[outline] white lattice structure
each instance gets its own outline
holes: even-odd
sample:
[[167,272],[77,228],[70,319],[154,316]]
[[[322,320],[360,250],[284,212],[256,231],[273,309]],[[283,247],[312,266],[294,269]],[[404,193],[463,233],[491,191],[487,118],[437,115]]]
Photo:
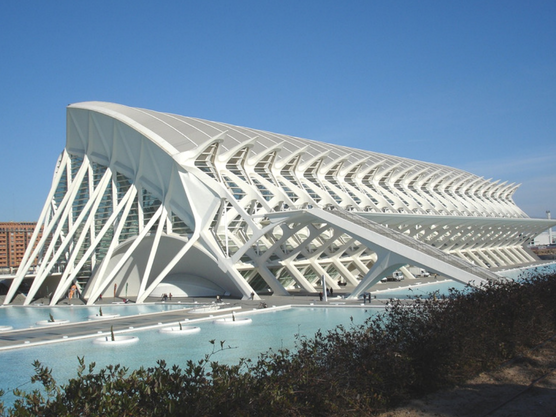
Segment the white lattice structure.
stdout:
[[[262,291],[285,295],[292,291],[315,292],[324,276],[328,286],[338,290],[338,282],[347,283],[355,298],[387,274],[406,265],[417,265],[465,283],[497,278],[486,269],[535,262],[533,256],[523,249],[523,244],[552,225],[554,221],[528,218],[511,200],[518,185],[490,181],[458,169],[215,122],[100,102],[87,102],[68,106],[66,147],[58,160],[51,189],[39,220],[43,238],[31,245],[4,302],[10,303],[26,276],[34,276],[25,303],[47,294],[56,305],[75,282],[90,305],[101,295],[125,297],[140,302],[164,292],[176,295],[205,296],[224,294],[243,298]],[[36,270],[30,266],[37,256],[40,262]]]

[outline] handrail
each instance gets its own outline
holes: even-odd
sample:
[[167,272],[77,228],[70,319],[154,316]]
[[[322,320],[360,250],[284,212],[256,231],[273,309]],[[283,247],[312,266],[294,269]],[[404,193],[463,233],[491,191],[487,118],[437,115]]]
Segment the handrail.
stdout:
[[482,267],[475,265],[457,256],[445,252],[424,242],[418,240],[405,234],[392,229],[352,212],[337,208],[326,211],[339,217],[400,243],[431,256],[435,257],[451,265],[459,268],[489,281],[500,281],[501,277],[494,273]]

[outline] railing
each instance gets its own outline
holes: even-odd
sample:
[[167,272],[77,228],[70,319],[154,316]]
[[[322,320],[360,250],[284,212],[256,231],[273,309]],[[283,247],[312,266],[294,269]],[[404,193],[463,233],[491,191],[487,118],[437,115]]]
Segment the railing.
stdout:
[[341,209],[335,208],[326,211],[374,232],[426,254],[432,256],[458,268],[489,281],[498,281],[502,278],[494,273],[486,269],[466,261],[457,256],[444,252],[437,248],[402,233],[394,230],[354,213]]

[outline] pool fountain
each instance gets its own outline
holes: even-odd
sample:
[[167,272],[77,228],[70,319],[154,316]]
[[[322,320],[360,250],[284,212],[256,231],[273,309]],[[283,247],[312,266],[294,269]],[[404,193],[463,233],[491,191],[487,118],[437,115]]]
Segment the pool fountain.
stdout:
[[184,326],[183,327],[181,323],[178,323],[180,327],[166,327],[159,329],[159,333],[177,335],[193,334],[201,331],[200,327],[194,326]]

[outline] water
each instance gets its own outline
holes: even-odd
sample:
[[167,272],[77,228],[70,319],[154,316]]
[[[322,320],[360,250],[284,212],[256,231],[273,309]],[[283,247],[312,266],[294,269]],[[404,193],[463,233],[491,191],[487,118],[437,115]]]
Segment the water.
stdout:
[[[437,283],[430,283],[419,285],[413,285],[410,287],[410,282],[407,282],[407,287],[389,290],[383,290],[379,292],[371,293],[379,299],[388,299],[393,298],[402,299],[413,298],[417,296],[424,297],[428,297],[434,293],[443,294],[447,295],[450,289],[461,290],[465,289],[467,285],[451,280],[448,280]],[[526,268],[521,268],[498,271],[497,274],[513,280],[519,280],[538,273],[556,273],[556,262],[552,263],[539,266]]]
[[197,361],[212,351],[213,345],[208,342],[214,338],[216,347],[220,347],[220,340],[232,348],[215,354],[211,359],[221,363],[234,364],[241,358],[256,358],[259,354],[270,349],[295,348],[296,335],[311,337],[320,329],[324,331],[334,328],[340,324],[347,326],[352,322],[360,325],[377,310],[366,308],[292,308],[287,310],[244,315],[252,319],[252,323],[240,326],[226,326],[207,321],[193,325],[201,327],[201,332],[187,335],[161,334],[157,330],[137,331],[129,333],[140,338],[139,342],[133,345],[106,347],[93,344],[93,339],[65,342],[51,345],[12,350],[0,352],[1,371],[0,388],[6,391],[4,400],[6,404],[12,404],[15,398],[11,392],[13,388],[20,387],[26,391],[37,388],[36,384],[28,383],[30,376],[34,374],[32,362],[36,359],[52,369],[54,378],[62,383],[75,376],[78,364],[77,357],[85,356],[86,363],[96,362],[97,370],[106,365],[119,363],[132,369],[155,366],[158,359],[164,359],[170,365],[176,364],[184,367],[187,360]]
[[57,320],[65,319],[71,322],[78,322],[87,321],[89,316],[99,314],[99,308],[102,307],[102,313],[106,315],[111,314],[117,314],[124,316],[169,311],[192,307],[184,304],[166,304],[158,303],[156,304],[144,304],[140,305],[126,304],[115,304],[90,307],[80,306],[59,306],[55,307],[45,306],[8,306],[0,308],[0,326],[11,326],[15,329],[22,329],[36,326],[36,322],[42,320],[48,320],[51,314]]
[[556,262],[546,264],[531,268],[520,268],[514,269],[498,272],[499,274],[511,279],[516,280],[528,277],[528,276],[540,273],[556,273]]
[[[241,358],[254,358],[269,349],[295,348],[296,335],[311,337],[320,329],[324,331],[342,324],[349,327],[352,317],[355,324],[360,324],[377,310],[367,308],[293,308],[288,310],[246,315],[252,319],[252,323],[238,327],[217,325],[210,321],[194,325],[201,327],[201,332],[187,335],[162,334],[155,330],[132,332],[140,338],[138,344],[108,348],[93,344],[92,339],[0,352],[0,389],[7,391],[3,399],[7,406],[15,400],[11,390],[19,386],[27,392],[38,387],[29,383],[30,376],[34,374],[32,362],[36,359],[52,369],[55,379],[62,383],[75,376],[78,363],[77,357],[84,356],[86,363],[97,362],[97,370],[107,365],[119,363],[132,369],[155,366],[157,360],[164,359],[170,365],[175,364],[184,366],[187,360],[197,361],[212,351],[213,346],[208,342],[214,338],[217,348],[222,340],[231,348],[214,355],[211,359],[222,363],[235,364]],[[0,325],[10,325],[21,328],[33,325],[36,321],[47,319],[51,313],[57,319],[66,318],[75,321],[87,320],[88,315],[98,314],[98,307],[16,307],[0,308]],[[373,293],[379,298],[406,298],[417,295],[426,296],[437,291],[442,294],[448,293],[449,288],[463,289],[465,285],[452,281],[446,281],[396,290]],[[102,305],[104,314],[138,314],[187,307],[183,305],[157,304],[153,305]],[[556,262],[541,267],[503,271],[498,274],[517,280],[528,272],[556,272]]]
[[408,282],[408,287],[398,289],[386,290],[375,293],[370,293],[378,299],[388,299],[392,298],[399,299],[403,299],[414,298],[418,296],[424,298],[428,298],[433,293],[444,294],[448,294],[450,289],[453,288],[458,290],[462,290],[466,287],[464,284],[451,280],[448,280],[437,283],[417,285],[412,285],[410,288]]

